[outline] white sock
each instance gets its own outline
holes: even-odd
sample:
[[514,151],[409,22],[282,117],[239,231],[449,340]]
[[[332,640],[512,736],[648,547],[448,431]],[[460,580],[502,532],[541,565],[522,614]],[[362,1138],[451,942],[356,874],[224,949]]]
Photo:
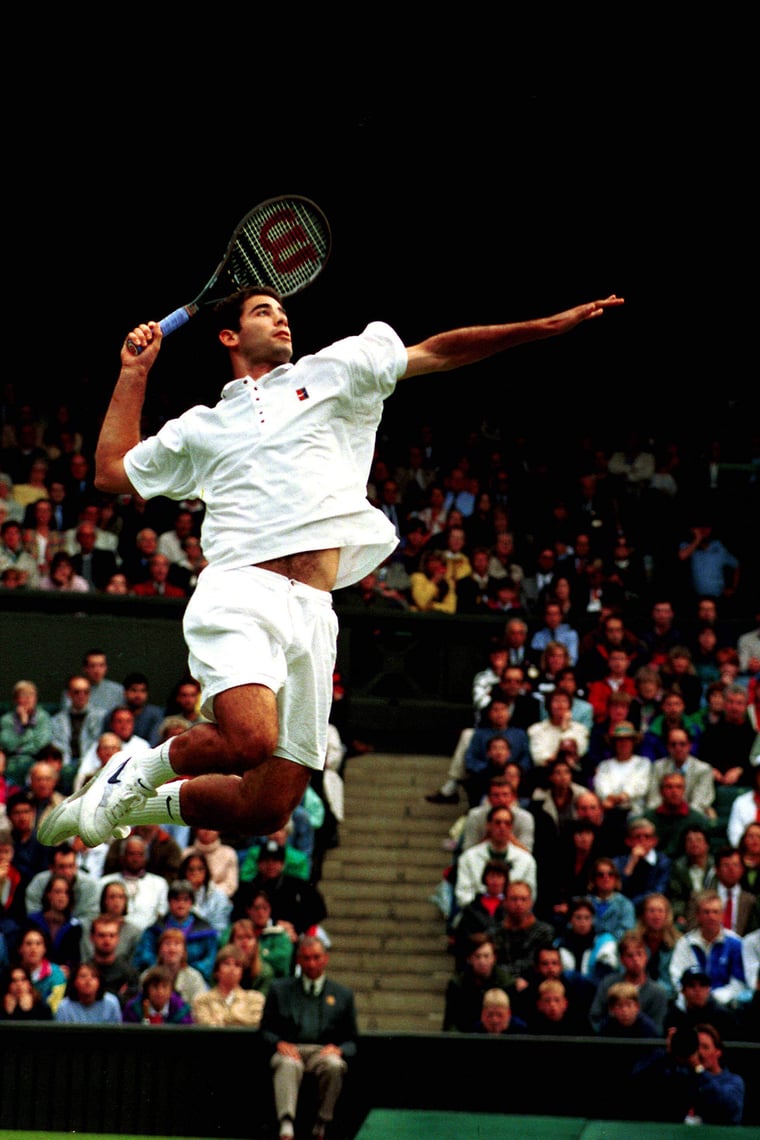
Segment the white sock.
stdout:
[[168,823],[182,825],[187,824],[180,812],[180,789],[187,780],[175,779],[162,784],[156,788],[156,795],[144,801],[142,805],[130,811],[123,823],[134,825],[145,824],[164,824]]
[[171,766],[169,758],[169,750],[174,738],[172,737],[141,755],[135,757],[137,769],[147,784],[153,788],[158,788],[161,784],[176,778],[177,774]]
[[445,795],[451,795],[457,791],[457,782],[452,779],[447,779],[440,789],[440,792]]

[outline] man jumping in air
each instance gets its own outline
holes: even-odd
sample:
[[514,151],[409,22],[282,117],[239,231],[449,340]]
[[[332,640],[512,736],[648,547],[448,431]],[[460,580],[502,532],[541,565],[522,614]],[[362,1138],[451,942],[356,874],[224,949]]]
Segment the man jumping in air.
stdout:
[[[390,521],[367,501],[366,487],[384,402],[400,380],[470,365],[521,344],[560,335],[624,302],[614,295],[538,320],[445,331],[407,349],[388,324],[373,322],[362,332],[291,364],[292,344],[287,315],[275,290],[257,285],[218,304],[219,339],[229,352],[234,378],[223,389],[216,407],[194,406],[143,441],[140,426],[148,376],[161,347],[162,333],[156,321],[132,329],[121,351],[121,369],[96,448],[96,486],[105,492],[177,499],[200,497],[206,506],[201,545],[208,561],[183,617],[191,674],[202,686],[203,722],[138,757],[125,750],[113,756],[95,777],[51,813],[40,830],[40,841],[51,846],[78,835],[89,848],[142,823],[168,823],[267,835],[283,826],[303,795],[312,771],[324,767],[337,633],[331,590],[351,585],[379,565],[396,547],[397,535]],[[127,340],[142,349],[133,355]]]

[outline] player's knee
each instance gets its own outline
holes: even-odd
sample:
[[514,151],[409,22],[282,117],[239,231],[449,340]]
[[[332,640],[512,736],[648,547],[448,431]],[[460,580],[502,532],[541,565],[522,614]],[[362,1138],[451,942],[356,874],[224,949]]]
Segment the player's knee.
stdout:
[[[256,831],[261,834],[271,834],[287,825],[296,806],[300,803],[309,780],[310,771],[302,766],[279,757],[272,757],[265,767],[252,772],[241,781],[241,791],[252,816],[257,822]],[[261,794],[265,787],[265,795]]]
[[263,729],[252,733],[242,734],[230,741],[230,746],[240,766],[244,770],[253,769],[270,759],[277,744],[277,732]]
[[262,804],[257,804],[257,818],[264,821],[260,827],[262,834],[270,835],[288,825],[294,808],[298,802],[293,803],[289,798],[287,801],[271,798],[262,812]]

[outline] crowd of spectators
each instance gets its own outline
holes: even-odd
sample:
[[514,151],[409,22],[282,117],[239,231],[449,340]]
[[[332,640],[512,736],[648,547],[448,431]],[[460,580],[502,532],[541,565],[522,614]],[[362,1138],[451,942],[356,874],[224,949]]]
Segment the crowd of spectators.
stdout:
[[[173,686],[166,702],[154,703],[147,676],[132,672],[118,682],[108,675],[108,656],[98,647],[86,652],[78,670],[62,681],[59,709],[50,714],[39,702],[35,682],[22,679],[13,685],[9,711],[0,718],[0,966],[4,996],[0,1019],[32,1018],[36,1012],[57,1020],[104,1023],[112,1020],[220,1024],[218,1006],[230,997],[231,959],[241,957],[241,974],[225,1024],[258,1026],[272,979],[292,977],[300,941],[315,934],[329,947],[327,908],[319,886],[324,852],[336,842],[343,801],[336,795],[345,748],[335,726],[332,737],[332,798],[310,786],[285,827],[274,835],[228,835],[204,828],[136,826],[126,839],[87,849],[79,838],[52,848],[39,843],[36,832],[49,811],[121,748],[140,749],[190,727],[198,717],[199,687],[188,677]],[[21,986],[22,972],[30,988]]]
[[[751,518],[757,517],[760,464],[756,437],[740,454],[708,430],[697,440],[671,432],[650,439],[630,426],[568,445],[560,431],[537,432],[535,443],[484,424],[457,437],[427,422],[398,435],[382,428],[366,491],[400,534],[397,551],[357,585],[336,593],[336,603],[376,609],[504,617],[503,634],[483,645],[483,668],[474,679],[472,720],[463,725],[445,784],[427,797],[433,804],[466,801],[466,811],[445,841],[451,856],[440,894],[456,966],[444,1019],[446,1029],[507,1033],[510,1021],[529,1032],[661,1035],[695,1008],[728,1038],[758,1039],[758,866],[760,862],[760,685],[760,576]],[[45,810],[87,778],[118,748],[150,745],[198,719],[198,686],[187,676],[158,705],[142,673],[114,681],[98,648],[64,679],[59,706],[52,714],[40,705],[34,680],[18,678],[0,725],[0,883],[2,890],[3,1017],[25,1016],[43,1000],[54,1016],[112,1019],[114,993],[123,1019],[192,1021],[232,1003],[254,1025],[263,1003],[229,996],[235,989],[265,993],[272,976],[290,976],[296,946],[327,918],[318,886],[322,859],[342,815],[341,766],[359,740],[344,744],[336,727],[324,778],[309,790],[286,832],[259,838],[138,828],[116,850],[41,849],[34,835]],[[0,589],[91,592],[180,599],[190,595],[205,565],[200,540],[204,504],[101,495],[93,484],[93,418],[65,402],[43,414],[6,391],[0,457]],[[105,898],[114,883],[124,888],[121,912]],[[233,953],[234,935],[251,945]],[[344,690],[336,676],[336,711]]]
[[[472,677],[472,711],[454,746],[445,781],[425,798],[432,804],[463,806],[443,845],[449,857],[433,899],[444,916],[454,965],[442,1021],[445,1031],[593,1035],[666,1039],[662,1066],[672,1063],[671,1035],[687,1021],[699,1042],[681,1063],[701,1075],[704,1055],[723,1040],[760,1041],[758,972],[760,825],[760,582],[746,522],[757,515],[757,460],[746,464],[733,505],[720,490],[720,464],[700,487],[695,466],[671,444],[667,465],[655,446],[632,436],[618,452],[596,452],[563,483],[536,480],[523,499],[515,490],[516,470],[474,462],[477,448],[467,451],[436,512],[437,533],[417,529],[425,508],[399,512],[402,560],[411,533],[418,561],[403,560],[407,584],[393,558],[363,586],[362,602],[448,614],[503,614],[502,631],[482,646],[482,668]],[[402,484],[399,470],[389,477],[394,493]],[[736,1123],[742,1113],[711,1118]],[[390,497],[383,479],[380,505]],[[479,473],[468,484],[462,470]]]

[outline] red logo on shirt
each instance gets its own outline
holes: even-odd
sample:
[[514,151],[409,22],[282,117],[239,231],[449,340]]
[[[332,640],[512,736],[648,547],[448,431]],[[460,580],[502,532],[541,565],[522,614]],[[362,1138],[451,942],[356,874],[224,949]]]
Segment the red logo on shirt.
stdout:
[[299,388],[296,392],[298,399],[301,401],[305,400],[309,398],[308,392],[306,388]]

